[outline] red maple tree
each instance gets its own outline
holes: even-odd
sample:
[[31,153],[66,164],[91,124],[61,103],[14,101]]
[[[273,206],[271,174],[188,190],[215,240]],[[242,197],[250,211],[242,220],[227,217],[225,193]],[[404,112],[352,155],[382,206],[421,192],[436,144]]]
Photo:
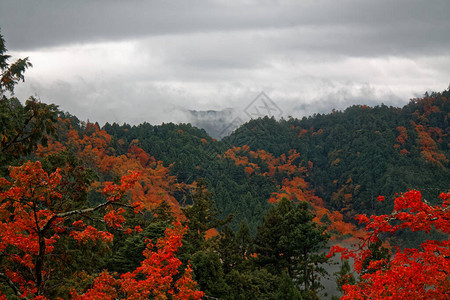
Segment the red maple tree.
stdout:
[[174,255],[182,244],[181,240],[187,228],[183,228],[179,222],[175,222],[173,228],[167,228],[165,232],[165,237],[158,240],[155,251],[151,241],[147,239],[147,247],[144,251],[144,259],[139,267],[134,271],[123,274],[119,277],[105,271],[98,276],[95,280],[92,288],[79,295],[76,291],[72,291],[72,298],[81,300],[88,299],[180,299],[201,299],[205,293],[196,290],[197,283],[192,280],[192,268],[188,265],[184,272],[178,280],[174,280],[174,277],[178,275],[180,267],[183,263]]
[[[342,299],[449,299],[450,295],[450,240],[448,236],[450,232],[450,193],[443,193],[439,196],[442,201],[442,205],[432,205],[423,199],[420,191],[411,190],[396,198],[393,214],[387,215],[373,216],[369,218],[365,215],[360,215],[356,218],[361,223],[366,223],[367,236],[358,250],[351,250],[338,246],[332,247],[329,256],[340,251],[342,259],[354,258],[354,268],[356,272],[361,273],[364,263],[372,254],[367,245],[377,241],[380,233],[394,233],[400,230],[408,228],[412,231],[424,231],[429,233],[433,228],[439,232],[446,234],[448,239],[442,241],[434,240],[428,240],[420,245],[419,249],[398,249],[391,259],[371,260],[368,266],[369,271],[362,275],[359,283],[355,285],[344,285],[343,289],[345,293]],[[385,200],[381,196],[379,200]]]
[[[0,277],[19,297],[29,299],[46,299],[46,283],[52,275],[50,260],[55,246],[63,233],[74,238],[81,244],[91,241],[111,243],[113,235],[107,228],[123,230],[127,232],[140,230],[140,228],[126,228],[124,215],[125,209],[131,209],[138,213],[143,206],[139,201],[125,201],[125,195],[139,179],[139,172],[130,172],[122,178],[120,184],[106,183],[103,190],[106,200],[92,207],[65,210],[59,203],[63,197],[59,189],[62,179],[60,168],[50,174],[44,171],[40,162],[28,162],[21,166],[10,168],[10,179],[0,178],[0,254],[2,258],[0,269]],[[136,289],[129,291],[125,289],[126,283],[136,279],[139,275],[139,285],[145,286],[155,295],[167,293],[189,295],[199,299],[200,292],[195,291],[196,283],[192,281],[189,267],[173,287],[169,284],[163,285],[161,280],[171,284],[172,277],[178,273],[178,268],[182,263],[173,255],[181,245],[181,238],[185,230],[178,226],[166,231],[166,237],[157,242],[157,252],[152,252],[152,243],[148,243],[147,249],[144,253],[145,259],[136,271],[117,279],[106,273],[102,273],[95,281],[93,288],[76,296],[85,299],[99,299],[93,291],[102,290],[102,286],[111,290],[118,283],[129,299],[140,299],[145,291]],[[86,225],[82,218],[94,213],[103,212],[103,222],[107,225],[105,230],[100,230],[91,225]],[[103,298],[116,298],[112,292]],[[109,282],[108,288],[104,283]]]

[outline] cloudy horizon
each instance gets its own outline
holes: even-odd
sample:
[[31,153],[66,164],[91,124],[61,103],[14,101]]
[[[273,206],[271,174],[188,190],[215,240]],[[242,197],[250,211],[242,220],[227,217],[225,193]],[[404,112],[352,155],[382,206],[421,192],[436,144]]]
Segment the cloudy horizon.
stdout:
[[348,1],[181,1],[52,1],[0,0],[0,32],[6,41],[8,53],[14,57],[29,57],[34,67],[25,73],[26,81],[17,87],[16,95],[22,100],[35,95],[47,103],[53,103],[83,120],[137,124],[145,121],[155,125],[164,122],[190,122],[188,110],[243,110],[262,90],[281,108],[284,117],[301,117],[347,107],[354,104],[404,106],[411,98],[420,97],[427,91],[441,91],[448,88],[450,81],[450,19],[446,16],[450,8],[450,1]]

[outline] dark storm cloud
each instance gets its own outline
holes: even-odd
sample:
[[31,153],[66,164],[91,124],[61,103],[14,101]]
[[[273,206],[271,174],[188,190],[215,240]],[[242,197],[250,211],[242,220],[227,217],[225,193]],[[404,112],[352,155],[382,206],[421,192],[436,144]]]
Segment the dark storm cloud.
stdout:
[[427,1],[409,0],[393,1],[389,0],[369,1],[228,1],[83,1],[58,1],[52,0],[32,1],[18,0],[14,1],[0,0],[0,25],[8,43],[9,49],[19,50],[79,43],[137,38],[155,35],[177,35],[198,32],[210,32],[281,29],[289,30],[298,29],[296,34],[280,39],[273,39],[283,47],[316,51],[336,52],[350,55],[401,54],[419,51],[441,51],[448,48],[450,41],[450,19],[447,14],[450,9],[450,1],[445,0]]

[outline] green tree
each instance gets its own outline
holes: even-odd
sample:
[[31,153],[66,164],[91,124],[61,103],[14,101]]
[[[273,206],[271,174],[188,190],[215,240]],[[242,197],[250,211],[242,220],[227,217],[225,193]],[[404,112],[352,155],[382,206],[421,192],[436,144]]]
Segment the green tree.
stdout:
[[110,252],[110,256],[105,260],[105,265],[108,271],[123,273],[132,271],[136,269],[144,258],[143,252],[146,248],[148,238],[154,243],[160,238],[164,237],[164,233],[167,228],[171,227],[176,220],[169,204],[163,200],[158,206],[151,210],[144,209],[139,215],[129,211],[125,212],[125,216],[130,228],[140,227],[143,231],[133,234],[128,234],[119,230],[115,234],[115,238]]
[[298,291],[290,277],[285,273],[284,272],[280,279],[280,283],[277,291],[275,295],[275,299],[278,300],[283,300],[287,299],[296,300],[302,300],[303,298],[300,292]]
[[256,264],[274,274],[281,274],[285,271],[291,279],[300,290],[308,297],[317,296],[317,293],[321,287],[320,280],[320,276],[325,275],[326,271],[321,265],[327,262],[325,255],[318,252],[324,248],[329,237],[322,228],[312,221],[315,216],[309,211],[307,203],[302,202],[295,206],[286,198],[282,198],[278,205],[271,208],[268,214],[263,221],[263,225],[259,227],[255,240]]
[[196,185],[190,196],[192,200],[192,204],[181,208],[187,219],[184,223],[189,229],[184,237],[183,242],[182,253],[189,255],[206,248],[206,232],[211,229],[223,226],[231,220],[231,216],[223,220],[218,217],[219,211],[214,206],[214,204],[211,200],[212,193],[207,191],[204,181],[200,180]]
[[212,193],[207,191],[204,181],[200,180],[191,192],[190,197],[192,200],[192,204],[181,208],[187,219],[183,225],[187,226],[188,230],[183,238],[183,244],[179,256],[184,263],[190,262],[194,274],[194,278],[199,284],[200,289],[205,292],[208,296],[221,298],[227,294],[228,287],[224,279],[224,274],[221,262],[216,250],[215,238],[206,240],[206,232],[211,229],[219,228],[230,221],[231,216],[224,220],[218,217],[219,213],[211,199]]
[[229,288],[224,279],[225,277],[220,259],[217,253],[209,250],[199,251],[192,255],[190,262],[192,266],[194,273],[194,278],[197,282],[200,290],[204,292],[207,296],[221,298],[225,297],[228,293]]
[[271,300],[276,298],[275,294],[277,293],[282,285],[279,277],[270,273],[265,269],[258,270],[258,268],[250,271],[240,272],[236,270],[232,270],[230,273],[226,275],[226,281],[229,287],[229,295],[223,299],[241,300],[252,299],[264,299]]
[[239,244],[237,239],[236,234],[229,226],[225,226],[220,234],[218,242],[218,250],[223,267],[224,271],[227,275],[229,273],[234,269],[235,269],[242,264],[242,258],[240,254]]
[[350,284],[352,285],[356,284],[356,280],[352,272],[351,267],[348,260],[343,260],[339,271],[334,273],[336,277],[337,288],[337,291],[342,292],[342,286],[346,284]]
[[46,134],[55,134],[54,124],[57,119],[57,106],[53,104],[48,105],[43,103],[32,97],[27,100],[24,105],[15,97],[13,97],[16,84],[24,80],[24,73],[26,69],[32,66],[28,58],[19,59],[15,62],[11,64],[8,63],[10,56],[5,54],[6,52],[5,41],[0,34],[0,168],[0,175],[5,175],[6,170],[5,166],[10,165],[13,160],[30,153],[35,149],[38,143],[46,144]]
[[[369,265],[371,261],[379,261],[383,260],[387,262],[390,258],[391,256],[388,249],[382,246],[382,241],[378,239],[376,242],[370,242],[368,248],[369,249],[371,254],[363,261],[361,274],[372,273],[376,272],[376,269],[369,269]],[[383,264],[383,268],[388,266],[385,264]]]

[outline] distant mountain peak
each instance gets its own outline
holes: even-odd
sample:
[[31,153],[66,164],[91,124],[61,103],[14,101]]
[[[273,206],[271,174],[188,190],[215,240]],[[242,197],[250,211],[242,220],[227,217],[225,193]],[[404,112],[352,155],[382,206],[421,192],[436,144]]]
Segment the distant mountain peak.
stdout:
[[221,110],[188,110],[189,123],[196,127],[204,129],[210,136],[217,139],[221,139],[230,134],[237,128],[245,122],[239,121],[238,114],[234,108],[226,108]]

